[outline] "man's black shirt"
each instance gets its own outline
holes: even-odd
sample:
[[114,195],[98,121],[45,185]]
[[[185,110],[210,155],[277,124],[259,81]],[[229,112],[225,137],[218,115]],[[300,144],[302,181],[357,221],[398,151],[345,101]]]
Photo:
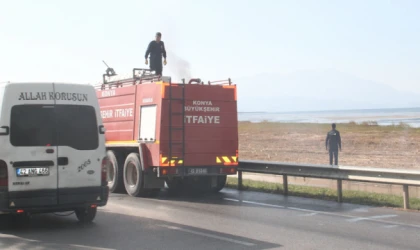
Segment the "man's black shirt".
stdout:
[[150,57],[151,61],[161,60],[162,59],[162,55],[166,60],[166,52],[165,48],[164,43],[163,41],[158,42],[154,40],[149,43],[149,44],[145,54],[145,59],[147,59],[150,53]]
[[326,142],[326,147],[329,146],[329,150],[336,150],[341,149],[341,138],[340,133],[338,130],[334,130],[334,129],[330,131],[329,131],[327,135]]

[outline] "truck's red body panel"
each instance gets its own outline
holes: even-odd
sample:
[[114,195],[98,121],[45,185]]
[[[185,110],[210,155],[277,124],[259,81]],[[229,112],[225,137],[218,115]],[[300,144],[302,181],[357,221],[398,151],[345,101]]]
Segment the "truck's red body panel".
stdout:
[[[152,167],[183,166],[189,167],[204,166],[236,166],[238,161],[238,128],[236,90],[236,85],[172,84],[160,81],[160,82],[121,86],[104,85],[103,89],[98,89],[97,92],[103,120],[106,130],[106,141],[108,147],[114,146],[133,145],[145,143],[145,165]],[[142,121],[141,115],[144,111],[145,117],[147,108],[154,106],[155,116],[151,115],[149,110],[148,116],[156,118],[155,125],[149,120]],[[142,130],[147,131],[147,135],[155,138],[141,138]]]

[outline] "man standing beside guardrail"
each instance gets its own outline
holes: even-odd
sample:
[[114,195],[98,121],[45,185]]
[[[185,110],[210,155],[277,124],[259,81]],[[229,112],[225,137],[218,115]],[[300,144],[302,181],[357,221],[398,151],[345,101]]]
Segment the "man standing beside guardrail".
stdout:
[[340,132],[336,129],[336,125],[334,122],[332,125],[332,130],[327,133],[326,142],[326,149],[330,151],[329,152],[330,165],[333,165],[333,157],[334,159],[334,165],[338,165],[338,150],[342,151],[341,150],[341,139]]

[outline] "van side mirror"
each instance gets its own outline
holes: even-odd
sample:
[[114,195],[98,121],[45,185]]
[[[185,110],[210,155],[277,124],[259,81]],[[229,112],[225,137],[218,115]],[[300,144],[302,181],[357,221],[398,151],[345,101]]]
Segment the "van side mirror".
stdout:
[[99,133],[101,134],[105,134],[106,130],[104,126],[102,125],[100,125],[99,128]]
[[1,126],[0,129],[0,136],[7,135],[9,135],[9,130],[10,130],[8,126]]

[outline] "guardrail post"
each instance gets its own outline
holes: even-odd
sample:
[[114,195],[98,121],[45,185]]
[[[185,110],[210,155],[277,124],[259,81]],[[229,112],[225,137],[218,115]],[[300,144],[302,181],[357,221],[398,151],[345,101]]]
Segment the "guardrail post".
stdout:
[[342,195],[343,197],[342,188],[342,181],[343,180],[339,179],[337,181],[337,201],[340,203],[342,203]]
[[407,185],[403,185],[403,195],[404,209],[409,209],[409,186]]
[[286,195],[287,197],[288,193],[288,177],[287,175],[283,175],[283,185],[284,195]]
[[238,171],[238,190],[242,190],[243,189],[242,178],[242,171]]

